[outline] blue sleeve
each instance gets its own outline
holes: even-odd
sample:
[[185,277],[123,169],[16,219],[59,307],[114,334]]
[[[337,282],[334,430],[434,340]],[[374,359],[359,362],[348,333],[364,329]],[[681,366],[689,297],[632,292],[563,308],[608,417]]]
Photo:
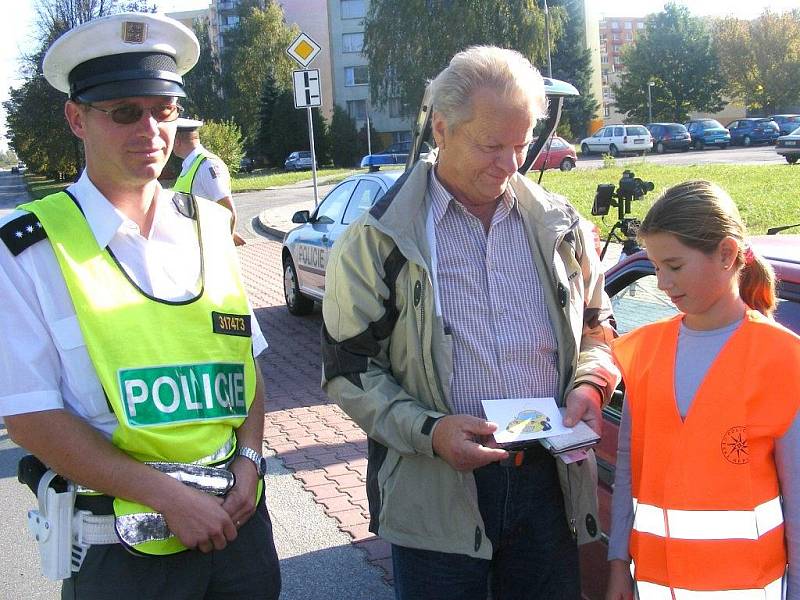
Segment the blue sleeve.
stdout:
[[611,532],[609,538],[608,560],[620,559],[630,562],[629,543],[634,517],[631,486],[631,463],[630,458],[631,436],[631,429],[630,416],[626,402],[624,402],[619,432],[613,494],[611,509]]
[[800,471],[800,418],[796,413],[793,423],[787,432],[776,441],[775,457],[783,502],[785,533],[788,557],[787,599],[800,600],[800,567],[798,563],[800,557]]

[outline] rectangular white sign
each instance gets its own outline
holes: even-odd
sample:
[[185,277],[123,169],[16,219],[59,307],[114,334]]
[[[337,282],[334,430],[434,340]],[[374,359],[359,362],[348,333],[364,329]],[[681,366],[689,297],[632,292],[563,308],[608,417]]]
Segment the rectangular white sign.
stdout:
[[303,70],[293,71],[294,97],[295,108],[317,107],[321,106],[321,101],[319,69],[312,69],[310,70]]

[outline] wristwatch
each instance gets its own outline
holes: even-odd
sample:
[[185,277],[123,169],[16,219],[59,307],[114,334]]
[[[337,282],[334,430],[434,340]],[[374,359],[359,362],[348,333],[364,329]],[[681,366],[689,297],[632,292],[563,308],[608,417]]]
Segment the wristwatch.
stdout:
[[237,449],[236,456],[242,456],[252,461],[256,468],[259,477],[264,477],[266,473],[267,463],[265,458],[259,453],[253,449],[245,446],[244,446]]

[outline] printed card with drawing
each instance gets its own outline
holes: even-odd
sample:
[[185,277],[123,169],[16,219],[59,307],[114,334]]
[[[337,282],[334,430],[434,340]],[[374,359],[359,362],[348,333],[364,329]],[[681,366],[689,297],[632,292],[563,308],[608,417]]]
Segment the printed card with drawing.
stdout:
[[558,435],[570,433],[571,429],[563,426],[562,418],[554,398],[526,398],[485,400],[481,401],[488,421],[495,422],[499,426],[494,437],[498,444],[505,445],[512,444],[516,445],[522,442]]

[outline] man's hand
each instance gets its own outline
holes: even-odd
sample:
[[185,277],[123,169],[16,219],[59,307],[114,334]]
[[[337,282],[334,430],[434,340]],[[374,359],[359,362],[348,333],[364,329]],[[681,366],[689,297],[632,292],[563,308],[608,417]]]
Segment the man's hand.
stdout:
[[622,560],[616,559],[609,561],[610,572],[609,570],[609,579],[605,598],[608,600],[633,600],[633,581],[630,572],[630,564]]
[[258,480],[258,474],[254,464],[247,457],[238,456],[231,464],[230,470],[234,473],[236,482],[233,488],[228,492],[222,505],[223,509],[227,512],[237,528],[247,522],[255,512],[256,504],[256,495]]
[[229,514],[223,507],[222,499],[179,483],[172,498],[161,510],[170,529],[187,548],[200,550],[205,553],[215,550],[220,550],[237,537],[237,530]]
[[601,414],[602,398],[599,391],[594,386],[587,384],[579,384],[572,391],[567,394],[566,401],[566,413],[564,419],[564,425],[567,427],[572,427],[580,420],[584,421],[600,436],[602,432],[602,421]]
[[455,469],[461,471],[469,471],[506,458],[508,454],[505,450],[487,447],[476,442],[475,439],[492,434],[497,429],[497,425],[476,417],[468,415],[447,415],[438,420],[433,431],[433,437],[432,441],[434,452]]

